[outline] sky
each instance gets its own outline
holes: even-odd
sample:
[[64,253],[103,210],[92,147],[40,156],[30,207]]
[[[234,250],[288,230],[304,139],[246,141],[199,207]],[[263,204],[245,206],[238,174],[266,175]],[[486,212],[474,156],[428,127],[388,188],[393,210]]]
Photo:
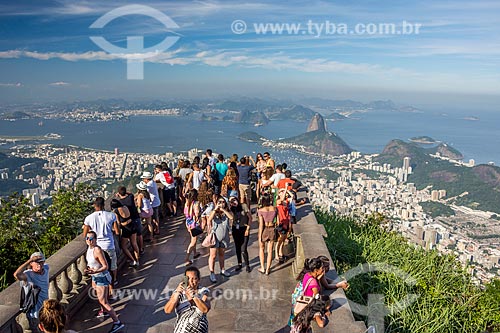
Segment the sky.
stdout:
[[[440,105],[495,108],[500,100],[500,1],[392,1],[203,1],[76,1],[58,0],[2,1],[0,5],[0,103],[88,100],[103,98],[147,99],[214,98],[241,96],[277,98],[317,97],[335,99],[373,100],[390,99],[400,103],[423,105]],[[145,50],[132,48],[128,43],[134,36],[143,37]],[[100,37],[115,46],[115,50],[102,48],[89,37]],[[104,24],[95,27],[97,19],[108,13],[118,13]],[[141,67],[142,79],[128,79],[127,75]],[[143,58],[143,64],[136,68],[126,65]],[[161,42],[165,40],[172,42],[165,48]]]

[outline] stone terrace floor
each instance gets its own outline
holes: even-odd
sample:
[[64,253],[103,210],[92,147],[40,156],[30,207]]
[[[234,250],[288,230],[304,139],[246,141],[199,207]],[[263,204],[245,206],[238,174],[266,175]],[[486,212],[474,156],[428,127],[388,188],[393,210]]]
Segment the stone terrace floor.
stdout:
[[[224,333],[237,332],[288,332],[287,322],[289,317],[291,296],[296,283],[292,275],[291,260],[281,265],[274,261],[271,274],[267,276],[258,272],[259,265],[257,234],[258,224],[255,215],[248,249],[252,271],[247,273],[244,266],[243,271],[235,272],[237,262],[233,242],[226,252],[226,269],[232,274],[230,278],[221,276],[217,260],[215,266],[218,282],[213,284],[209,279],[208,260],[208,250],[199,244],[197,248],[202,255],[192,264],[200,269],[202,276],[200,285],[210,288],[212,296],[223,295],[211,300],[211,310],[207,313],[210,332]],[[138,297],[125,296],[111,302],[120,319],[127,326],[121,331],[134,333],[151,332],[173,332],[176,318],[175,314],[165,315],[163,308],[166,302],[167,291],[172,292],[182,279],[185,267],[184,260],[189,238],[182,216],[174,219],[171,218],[161,223],[161,235],[150,243],[146,243],[146,250],[141,259],[141,266],[137,269],[125,267],[118,274],[119,284],[117,288],[120,292],[137,292],[141,290],[153,293],[146,297],[142,294]],[[89,299],[72,321],[69,328],[82,332],[108,332],[111,327],[111,319],[99,319],[95,317],[99,307],[97,301]]]

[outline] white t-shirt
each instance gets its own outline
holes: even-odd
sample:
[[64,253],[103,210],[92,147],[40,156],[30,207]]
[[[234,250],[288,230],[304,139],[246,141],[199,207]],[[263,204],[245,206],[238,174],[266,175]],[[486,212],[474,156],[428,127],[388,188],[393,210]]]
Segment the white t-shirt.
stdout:
[[202,182],[205,178],[205,174],[204,170],[199,170],[197,171],[193,171],[193,179],[192,177],[193,183],[193,188],[197,190],[199,190],[199,188]]
[[158,207],[161,205],[161,200],[160,202],[158,190],[156,183],[152,180],[150,180],[147,184],[147,191],[149,192],[150,196],[151,204],[153,208]]
[[116,221],[116,215],[113,213],[105,211],[96,211],[85,218],[84,224],[90,227],[97,235],[97,245],[104,250],[111,250],[115,249],[113,234],[113,225]]
[[274,186],[277,186],[280,180],[286,178],[284,173],[276,173],[272,175],[269,180],[274,182]]

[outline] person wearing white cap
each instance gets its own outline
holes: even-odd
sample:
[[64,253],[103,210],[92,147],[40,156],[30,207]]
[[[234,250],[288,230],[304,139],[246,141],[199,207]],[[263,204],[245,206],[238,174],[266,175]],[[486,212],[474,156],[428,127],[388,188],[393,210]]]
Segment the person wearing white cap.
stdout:
[[30,257],[30,259],[21,265],[14,273],[14,277],[21,282],[21,286],[25,288],[28,284],[40,288],[40,293],[39,291],[37,302],[31,310],[27,314],[28,319],[31,331],[35,333],[40,332],[38,327],[39,321],[39,310],[42,308],[44,300],[48,299],[49,279],[49,265],[45,263],[45,257],[43,253],[39,252],[34,252]]
[[157,226],[155,234],[159,234],[159,209],[161,202],[159,197],[158,188],[155,181],[154,182],[152,172],[144,171],[141,176],[142,181],[146,184],[147,190],[150,194],[151,204],[153,208],[153,213],[152,220],[153,218],[153,223]]

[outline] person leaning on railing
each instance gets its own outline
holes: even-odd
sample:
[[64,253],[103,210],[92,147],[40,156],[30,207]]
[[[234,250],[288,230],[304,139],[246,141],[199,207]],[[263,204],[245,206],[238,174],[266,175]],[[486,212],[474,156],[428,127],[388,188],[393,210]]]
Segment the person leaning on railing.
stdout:
[[31,255],[29,260],[22,264],[14,273],[16,280],[20,281],[22,287],[35,287],[40,288],[39,294],[33,307],[27,312],[27,316],[30,328],[33,333],[39,332],[38,325],[39,311],[42,307],[44,300],[48,299],[49,279],[49,265],[45,264],[45,256],[40,252],[36,252]]

